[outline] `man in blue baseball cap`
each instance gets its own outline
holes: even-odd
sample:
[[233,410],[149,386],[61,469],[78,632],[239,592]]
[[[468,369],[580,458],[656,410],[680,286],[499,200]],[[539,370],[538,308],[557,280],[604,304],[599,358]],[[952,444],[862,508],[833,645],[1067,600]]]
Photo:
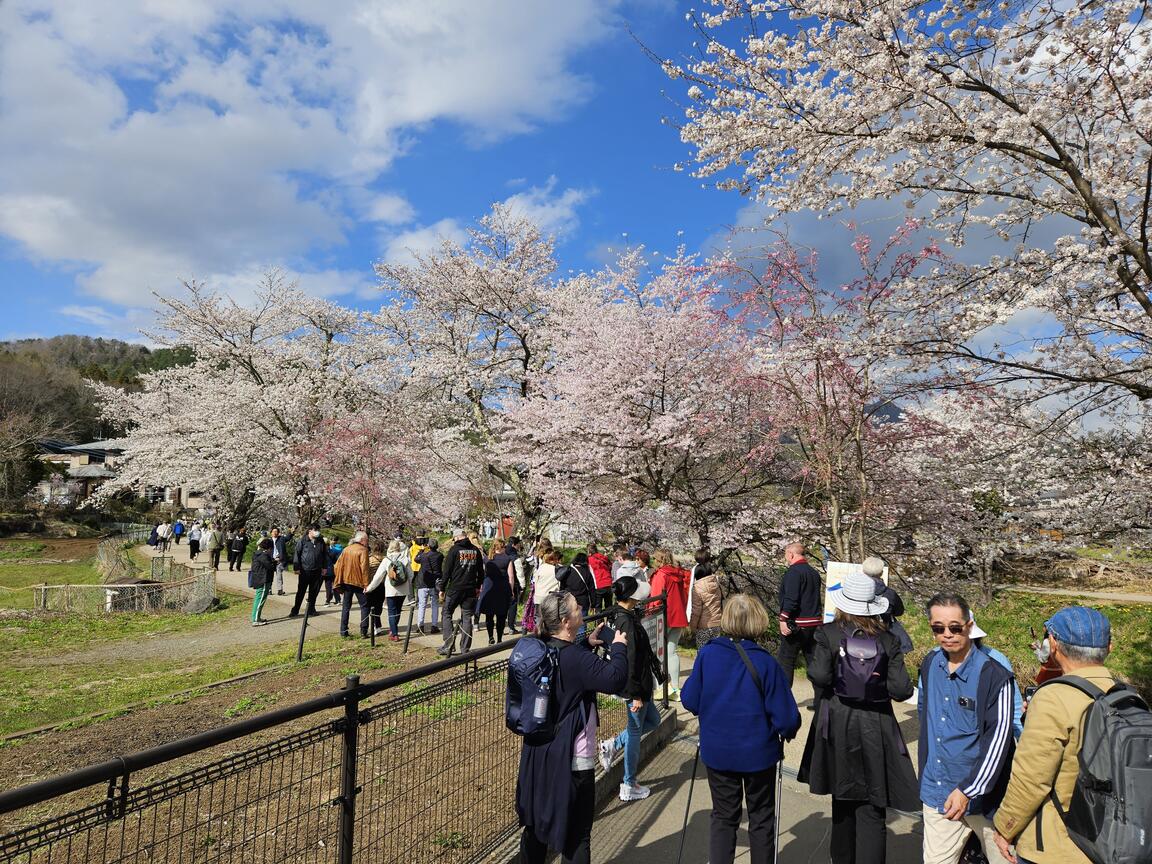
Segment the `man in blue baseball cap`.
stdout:
[[[1060,685],[1056,678],[1038,690],[1029,704],[1023,731],[1014,756],[1008,788],[994,819],[996,845],[1008,860],[1041,864],[1091,864],[1085,855],[1070,838],[1049,792],[1054,792],[1063,810],[1068,810],[1079,769],[1078,760],[1086,712],[1092,699],[1074,686]],[[1079,676],[1107,693],[1116,681],[1104,664],[1111,648],[1110,620],[1096,609],[1074,605],[1060,610],[1046,622],[1046,638],[1063,675]]]

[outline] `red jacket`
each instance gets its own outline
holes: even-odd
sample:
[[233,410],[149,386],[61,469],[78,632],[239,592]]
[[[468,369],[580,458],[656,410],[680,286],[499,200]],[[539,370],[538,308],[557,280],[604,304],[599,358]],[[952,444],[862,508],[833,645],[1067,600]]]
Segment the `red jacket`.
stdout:
[[663,593],[667,593],[668,628],[680,628],[689,626],[686,610],[690,573],[686,569],[670,565],[665,565],[657,570],[650,578],[651,594],[655,596]]
[[589,556],[588,561],[593,573],[595,581],[595,585],[597,589],[610,588],[612,584],[611,561],[602,553],[596,553]]

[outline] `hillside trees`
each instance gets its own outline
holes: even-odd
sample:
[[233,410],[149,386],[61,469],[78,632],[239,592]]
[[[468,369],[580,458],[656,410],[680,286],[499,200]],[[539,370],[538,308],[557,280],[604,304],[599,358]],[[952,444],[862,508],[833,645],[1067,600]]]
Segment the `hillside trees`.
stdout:
[[[685,66],[665,65],[670,74],[691,81],[684,140],[694,146],[698,174],[760,199],[777,212],[815,211],[827,214],[873,199],[900,199],[955,245],[981,243],[983,258],[908,280],[888,298],[889,314],[912,324],[907,347],[925,362],[949,365],[960,383],[1028,384],[1085,412],[1126,399],[1152,400],[1152,250],[1148,232],[1152,202],[1152,36],[1145,4],[1135,1],[1005,4],[990,0],[859,4],[842,0],[771,0],[754,3],[726,0],[697,22],[707,40],[704,60]],[[1031,319],[1022,339],[1007,338],[998,328],[1020,315]],[[734,34],[746,20],[751,24],[741,39]]]

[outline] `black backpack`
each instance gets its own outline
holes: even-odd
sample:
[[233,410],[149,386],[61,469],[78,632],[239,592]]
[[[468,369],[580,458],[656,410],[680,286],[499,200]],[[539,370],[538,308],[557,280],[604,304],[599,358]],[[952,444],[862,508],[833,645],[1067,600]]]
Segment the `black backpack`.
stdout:
[[[559,649],[534,636],[525,636],[516,643],[508,662],[508,680],[506,694],[506,727],[524,738],[529,744],[542,744],[551,741],[555,735],[557,720],[556,694],[559,671]],[[546,709],[541,716],[535,709],[539,699],[545,700]]]
[[1116,683],[1107,693],[1082,677],[1065,675],[1046,682],[1042,687],[1058,684],[1074,687],[1092,698],[1082,723],[1081,748],[1078,757],[1079,770],[1071,800],[1066,811],[1052,790],[1050,797],[1073,842],[1094,864],[1151,864],[1152,856],[1152,713],[1142,697],[1126,684]]
[[887,683],[888,657],[878,639],[868,635],[858,628],[851,632],[841,628],[841,636],[834,673],[833,690],[842,700],[860,702],[882,702],[888,700]]

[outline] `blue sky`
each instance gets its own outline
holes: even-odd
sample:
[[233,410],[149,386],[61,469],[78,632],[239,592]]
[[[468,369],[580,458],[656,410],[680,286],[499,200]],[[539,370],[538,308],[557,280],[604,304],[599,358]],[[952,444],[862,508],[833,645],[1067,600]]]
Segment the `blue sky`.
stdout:
[[306,0],[84,0],[10,0],[0,5],[0,277],[6,313],[0,339],[74,332],[130,338],[151,320],[152,292],[175,293],[181,278],[198,278],[243,301],[265,269],[277,265],[297,275],[305,290],[364,308],[376,302],[372,264],[455,236],[498,201],[508,201],[557,234],[563,269],[597,268],[627,241],[670,253],[681,240],[691,249],[712,248],[729,225],[748,220],[747,202],[671,169],[691,155],[665,117],[678,121],[682,84],[669,80],[632,39],[628,28],[662,56],[680,58],[692,51],[693,33],[681,4],[656,0],[567,0],[560,4],[519,0],[348,0],[336,4]]

